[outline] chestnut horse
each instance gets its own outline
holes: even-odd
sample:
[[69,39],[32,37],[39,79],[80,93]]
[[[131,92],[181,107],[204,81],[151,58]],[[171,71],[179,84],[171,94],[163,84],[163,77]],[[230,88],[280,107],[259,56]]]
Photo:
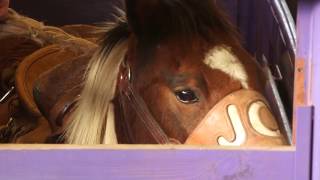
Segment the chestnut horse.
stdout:
[[237,32],[228,19],[212,0],[126,0],[126,18],[121,17],[108,31],[100,48],[93,56],[88,67],[82,92],[78,101],[66,125],[64,136],[66,143],[79,144],[111,144],[122,143],[153,144],[157,143],[164,144],[205,144],[227,146],[253,145],[257,146],[286,144],[284,137],[263,96],[266,79],[258,65],[248,52],[243,48]]

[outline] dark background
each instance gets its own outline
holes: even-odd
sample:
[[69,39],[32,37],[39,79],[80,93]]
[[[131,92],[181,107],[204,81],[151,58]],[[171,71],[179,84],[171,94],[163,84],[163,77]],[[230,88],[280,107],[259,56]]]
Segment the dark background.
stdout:
[[115,11],[115,7],[123,7],[122,0],[10,0],[10,6],[14,9],[20,13],[38,20],[45,22],[46,24],[53,25],[78,24],[91,24],[96,22],[100,22],[112,19],[113,17],[112,15]]
[[[113,18],[112,15],[115,11],[115,7],[123,7],[123,0],[11,0],[11,7],[23,14],[38,20],[45,22],[46,24],[53,25],[78,24],[90,24],[103,21],[110,20]],[[297,0],[287,0],[288,5],[290,8],[295,18],[296,13]]]

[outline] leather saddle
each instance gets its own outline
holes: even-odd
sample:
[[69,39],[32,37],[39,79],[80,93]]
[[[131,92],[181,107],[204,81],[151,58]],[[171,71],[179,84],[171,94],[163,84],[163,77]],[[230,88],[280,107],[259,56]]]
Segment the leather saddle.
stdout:
[[33,91],[34,101],[42,114],[48,120],[52,133],[49,138],[47,142],[56,143],[57,141],[54,137],[59,137],[62,132],[65,123],[68,116],[75,104],[81,92],[83,85],[84,75],[86,72],[89,61],[95,49],[93,49],[77,57],[75,57],[65,62],[54,67],[48,71],[42,74],[39,79],[35,83]]
[[[69,33],[59,28],[45,26],[42,23],[20,15],[10,9],[7,21],[0,22],[0,96],[6,97],[0,104],[0,143],[43,143],[46,139],[56,127],[51,119],[53,112],[49,112],[47,108],[55,107],[58,111],[57,102],[61,95],[73,88],[73,85],[78,85],[81,80],[85,70],[86,65],[92,53],[97,48],[96,44],[98,37],[103,33],[97,34],[98,27],[82,25],[73,25],[64,27]],[[48,123],[46,114],[49,118],[51,123]],[[36,85],[35,92],[32,91]],[[65,71],[58,71],[62,68]],[[59,77],[54,73],[58,72]],[[50,124],[53,129],[48,126]]]
[[[19,65],[15,74],[15,87],[19,102],[28,118],[23,120],[20,118],[16,118],[14,122],[21,129],[25,128],[26,131],[32,130],[26,134],[22,133],[8,139],[9,142],[31,143],[39,143],[44,142],[51,133],[57,131],[60,125],[58,121],[59,113],[64,111],[65,106],[69,101],[73,101],[81,91],[81,82],[85,73],[87,64],[96,46],[86,47],[88,48],[85,52],[78,48],[74,48],[73,46],[62,47],[58,45],[51,45],[34,52],[25,58]],[[16,139],[27,134],[27,137],[17,140]]]

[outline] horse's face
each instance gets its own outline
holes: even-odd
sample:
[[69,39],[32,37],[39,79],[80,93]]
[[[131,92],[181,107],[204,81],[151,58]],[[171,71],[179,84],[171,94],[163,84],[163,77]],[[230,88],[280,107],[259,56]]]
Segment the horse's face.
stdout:
[[[259,85],[263,80],[261,73],[248,53],[241,47],[235,31],[228,21],[211,0],[198,1],[194,0],[126,0],[127,15],[128,23],[123,22],[108,32],[103,49],[89,66],[89,70],[80,101],[67,132],[68,142],[83,143],[113,143],[111,142],[144,144],[155,143],[168,143],[173,142],[191,144],[231,145],[235,146],[244,145],[274,145],[283,144],[283,140],[276,122],[268,109],[266,101],[260,93],[263,88]],[[112,128],[115,122],[116,129]]]
[[[132,83],[144,100],[152,114],[169,137],[174,138],[180,142],[183,143],[211,109],[224,97],[231,93],[241,89],[250,87],[257,89],[255,84],[249,78],[241,59],[247,59],[251,61],[251,57],[244,53],[243,49],[234,51],[232,47],[225,44],[206,41],[200,37],[194,37],[187,45],[184,43],[173,38],[171,39],[162,41],[150,47],[147,54],[136,48],[137,41],[132,38],[129,48],[128,58],[132,65],[133,79]],[[145,132],[141,131],[141,126],[135,126],[133,134],[145,136]],[[251,67],[255,69],[255,64],[251,63]],[[138,122],[140,120],[132,120]]]
[[[172,140],[176,142],[190,144],[233,145],[251,145],[282,144],[283,137],[279,134],[279,129],[260,92],[262,87],[258,84],[264,80],[260,77],[258,68],[248,53],[241,47],[235,31],[228,21],[211,0],[198,1],[194,0],[126,0],[126,11],[128,23],[123,22],[108,32],[103,49],[89,66],[89,70],[79,104],[73,115],[73,120],[70,124],[67,132],[68,142],[85,143],[108,143],[112,142],[145,144],[152,143],[168,143]],[[112,129],[115,119],[116,129]],[[113,112],[115,106],[115,118]]]
[[[137,93],[145,102],[147,108],[168,137],[180,143],[232,145],[253,144],[264,141],[268,144],[281,144],[282,140],[278,132],[278,127],[268,109],[265,100],[261,94],[264,79],[260,70],[252,58],[241,46],[232,28],[228,22],[215,6],[211,0],[198,2],[191,0],[161,1],[127,0],[127,13],[131,32],[127,56],[132,72],[132,85]],[[127,112],[135,143],[151,143],[155,140],[146,135],[149,130],[142,130],[141,117]],[[219,143],[214,139],[218,139]]]

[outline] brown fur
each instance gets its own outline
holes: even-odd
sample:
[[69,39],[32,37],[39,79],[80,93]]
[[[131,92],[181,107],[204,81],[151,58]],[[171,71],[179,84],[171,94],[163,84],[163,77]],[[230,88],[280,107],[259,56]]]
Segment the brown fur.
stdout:
[[[79,117],[68,129],[66,138],[68,139],[68,133],[72,133],[71,143],[101,143],[105,141],[100,134],[90,134],[85,125],[89,122],[100,126],[97,132],[102,132],[105,124],[108,123],[108,108],[111,104],[115,104],[115,112],[117,139],[118,143],[139,143],[143,144],[156,143],[156,141],[141,121],[129,101],[124,102],[126,111],[119,107],[122,102],[118,91],[113,92],[114,73],[110,73],[110,67],[105,67],[106,63],[113,63],[117,65],[113,71],[118,73],[121,62],[126,61],[130,66],[132,73],[132,86],[144,100],[152,115],[166,134],[182,144],[210,109],[225,96],[242,88],[241,83],[222,71],[206,66],[203,61],[208,51],[217,46],[225,46],[230,47],[232,52],[243,65],[248,76],[248,88],[253,90],[262,91],[263,78],[257,65],[252,58],[241,46],[236,31],[222,12],[221,13],[211,0],[204,0],[200,2],[196,0],[127,0],[126,5],[128,24],[120,24],[115,28],[108,32],[101,51],[100,56],[95,57],[89,67],[84,94],[74,117]],[[177,100],[175,92],[182,89],[192,89],[199,98],[197,102],[190,104],[185,104]],[[114,54],[113,48],[118,50],[124,37],[127,41],[126,60],[119,54],[118,59]],[[89,107],[94,115],[94,122],[89,119],[83,107]],[[106,92],[99,88],[102,83],[107,83],[112,92]],[[103,110],[98,107],[99,103],[105,105]],[[94,81],[90,78],[94,77],[100,81]],[[104,69],[102,73],[96,69]],[[106,78],[113,81],[105,82]],[[94,97],[96,102],[91,101]],[[81,126],[81,131],[77,131]]]
[[[188,16],[184,16],[185,19],[178,19],[182,14],[174,14],[167,15],[163,11],[172,13],[169,9],[178,6],[191,11],[189,5],[196,2],[191,0],[181,1],[150,1],[137,0],[128,2],[127,7],[129,24],[134,33],[131,36],[129,40],[129,50],[127,56],[132,68],[134,78],[132,83],[144,99],[152,114],[170,138],[174,138],[183,143],[205,115],[217,102],[227,95],[242,88],[240,83],[233,79],[223,72],[218,70],[213,70],[203,64],[203,60],[206,53],[212,48],[216,46],[223,45],[229,46],[244,66],[249,78],[248,83],[250,88],[258,91],[262,91],[261,83],[264,78],[259,75],[260,70],[250,55],[240,46],[240,42],[233,28],[225,17],[213,4],[206,1],[199,3],[199,8],[208,5],[210,6],[203,10],[213,9],[214,13],[207,16],[212,22],[212,24],[205,24],[206,20],[197,19],[200,12],[193,12],[189,14],[191,19],[188,23]],[[134,143],[155,143],[148,132],[138,118],[133,110],[129,110],[129,116],[125,116],[129,122],[130,132],[125,134],[132,134]],[[189,105],[183,104],[177,100],[174,94],[175,90],[186,87],[195,90],[200,97],[200,102]],[[175,19],[189,25],[190,26],[172,27],[182,25],[177,22],[177,25],[170,24],[163,16]],[[181,31],[182,35],[178,35],[175,30],[189,29],[185,31]],[[176,79],[182,78],[179,76],[185,76],[183,81],[179,82]],[[204,27],[193,27],[192,24],[199,24]],[[120,131],[122,129],[118,127],[118,134],[125,133]],[[202,33],[203,28],[207,30],[205,34]],[[123,123],[118,123],[118,126],[123,126]],[[159,36],[159,38],[149,37],[150,36]],[[124,138],[122,143],[127,143]],[[220,23],[220,27],[215,25]]]
[[[232,92],[241,89],[240,83],[231,78],[226,74],[218,70],[213,70],[202,63],[206,52],[212,47],[216,46],[218,43],[210,43],[198,37],[192,40],[192,44],[187,44],[190,46],[180,49],[185,45],[173,39],[159,43],[154,49],[154,53],[152,56],[152,63],[148,63],[143,67],[137,60],[139,56],[136,50],[134,51],[135,40],[131,40],[129,47],[128,60],[132,65],[132,70],[135,78],[133,83],[144,99],[152,113],[169,137],[174,138],[184,143],[184,141],[210,109],[221,99]],[[241,49],[234,51],[246,68],[246,70],[250,75],[249,85],[251,89],[261,91],[261,87],[256,79],[258,70],[257,66],[243,48],[231,44],[227,44],[233,47],[232,49]],[[182,87],[187,87],[195,90],[200,96],[200,102],[192,105],[186,105],[178,102],[174,94],[175,90]],[[144,143],[155,143],[148,135],[146,130],[142,131],[141,128],[143,125],[139,123],[139,119],[129,118],[129,122],[132,126],[132,134],[134,134],[135,142]],[[182,74],[186,74],[186,80],[181,83],[171,83],[172,79],[178,78]],[[224,42],[222,38],[223,45],[229,42]],[[256,76],[250,76],[255,73]]]

